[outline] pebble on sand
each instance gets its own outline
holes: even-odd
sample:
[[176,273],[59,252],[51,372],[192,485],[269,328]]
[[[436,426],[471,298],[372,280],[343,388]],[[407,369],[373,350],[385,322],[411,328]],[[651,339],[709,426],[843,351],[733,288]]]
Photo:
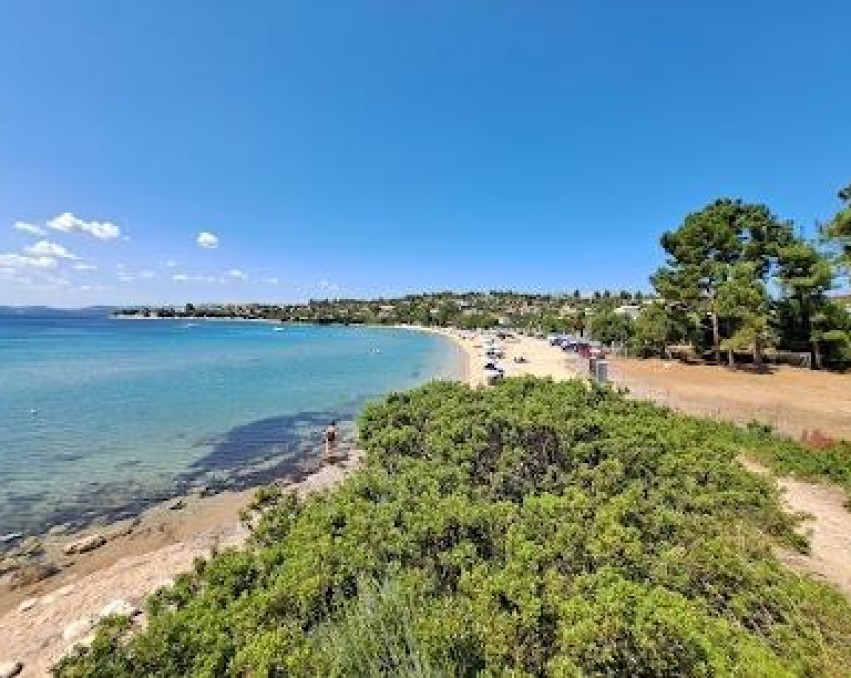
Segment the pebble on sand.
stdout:
[[18,661],[0,661],[0,678],[12,678],[19,675],[23,669],[23,664]]
[[94,620],[90,617],[84,617],[70,623],[64,627],[62,634],[63,640],[71,642],[79,640],[91,631],[94,625]]
[[121,599],[116,599],[104,606],[98,614],[98,619],[104,619],[113,615],[132,617],[138,614],[139,610],[129,602]]
[[13,589],[39,582],[59,573],[60,569],[57,565],[51,562],[42,562],[24,566],[13,573],[10,580],[10,584]]
[[99,534],[94,534],[76,540],[65,546],[64,551],[66,555],[80,554],[85,553],[100,547],[106,543],[106,538]]
[[18,612],[26,612],[35,607],[38,602],[39,598],[29,598],[19,603],[21,604],[17,607]]

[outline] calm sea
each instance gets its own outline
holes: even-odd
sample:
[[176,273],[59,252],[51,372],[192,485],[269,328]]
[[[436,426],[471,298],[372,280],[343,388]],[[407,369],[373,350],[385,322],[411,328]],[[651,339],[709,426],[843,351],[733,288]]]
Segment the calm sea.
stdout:
[[459,378],[464,358],[452,343],[441,337],[413,331],[376,328],[277,326],[259,323],[113,320],[101,313],[0,312],[0,533],[42,530],[54,524],[119,516],[198,484],[241,487],[260,482],[311,455],[321,446],[321,432],[330,419],[341,420],[346,432],[366,401],[437,378]]

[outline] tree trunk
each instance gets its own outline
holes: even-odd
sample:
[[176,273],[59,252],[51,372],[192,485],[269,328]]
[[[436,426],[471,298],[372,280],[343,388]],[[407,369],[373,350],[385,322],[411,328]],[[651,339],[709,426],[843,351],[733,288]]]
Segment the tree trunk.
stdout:
[[822,370],[822,356],[820,348],[820,344],[817,339],[813,339],[812,342],[813,364],[813,368],[817,370]]
[[733,350],[732,348],[728,350],[728,365],[731,367],[735,367],[735,363],[734,348]]
[[802,294],[799,299],[799,303],[803,319],[803,329],[810,341],[811,347],[811,357],[810,368],[816,370],[820,370],[822,359],[818,340],[813,337],[812,314],[809,304]]
[[720,333],[719,326],[719,320],[717,314],[711,311],[713,342],[713,349],[716,365],[721,365]]
[[761,337],[756,337],[754,344],[754,362],[755,368],[759,371],[763,371],[764,367],[763,352],[763,346]]

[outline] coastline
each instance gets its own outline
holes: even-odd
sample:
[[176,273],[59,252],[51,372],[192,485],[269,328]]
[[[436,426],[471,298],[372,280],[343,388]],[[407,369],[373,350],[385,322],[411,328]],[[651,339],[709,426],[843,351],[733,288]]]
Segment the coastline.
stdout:
[[[110,522],[98,521],[80,528],[54,530],[10,542],[0,558],[0,608],[0,638],[4,639],[0,661],[13,657],[24,664],[23,676],[47,676],[51,667],[76,643],[86,640],[94,621],[106,605],[119,600],[139,610],[148,596],[191,568],[194,561],[218,549],[243,546],[251,533],[240,521],[240,512],[250,505],[257,489],[269,483],[261,483],[245,489],[193,489],[145,507],[133,516]],[[355,438],[346,436],[340,445],[352,453],[329,464],[317,459],[318,454],[308,454],[302,461],[271,483],[302,496],[335,486],[360,464]],[[471,376],[469,348],[449,333],[438,332],[463,350],[463,379]],[[12,569],[9,546],[13,543],[36,557],[17,556],[22,566]],[[81,553],[67,554],[70,545],[88,540],[99,545]],[[87,633],[69,640],[68,629],[76,623],[85,628]],[[274,324],[271,320],[209,319],[218,322],[256,322]],[[46,575],[37,564],[48,564],[57,571]]]
[[[566,353],[559,348],[550,346],[545,340],[509,332],[509,337],[498,342],[505,355],[499,361],[507,378],[527,375],[550,378],[558,381],[584,376],[579,356],[572,353]],[[474,388],[484,386],[485,382],[483,367],[488,360],[483,355],[485,338],[493,336],[493,332],[458,330],[451,328],[405,325],[400,325],[395,327],[437,334],[450,340],[464,352],[466,366],[466,373],[463,381]]]
[[[218,549],[244,545],[250,532],[239,520],[240,512],[250,504],[258,486],[241,490],[225,490],[211,496],[197,488],[187,495],[174,497],[145,509],[135,517],[108,524],[93,525],[72,534],[49,533],[35,538],[37,552],[61,568],[50,576],[10,589],[8,574],[0,598],[0,635],[4,640],[4,651],[25,665],[22,676],[43,676],[74,644],[85,639],[100,611],[107,605],[119,600],[138,610],[149,595],[192,567],[194,560]],[[542,340],[519,336],[504,341],[506,377],[533,374],[560,379],[576,376],[562,353]],[[318,462],[313,455],[306,457],[293,471],[272,482],[300,496],[334,487],[358,466],[361,458],[354,439],[341,441],[352,455],[333,464]],[[461,351],[462,363],[461,381],[475,388],[484,385],[482,351],[485,334],[444,328],[404,325],[384,327],[430,333],[443,337]],[[65,554],[71,543],[91,538],[103,543],[85,553]],[[67,632],[76,623],[87,631],[70,641]],[[513,357],[523,355],[527,362],[515,363]]]
[[443,337],[448,340],[460,350],[463,358],[462,377],[460,381],[474,387],[481,383],[474,373],[474,367],[476,355],[474,347],[468,342],[463,340],[456,330],[449,328],[435,327],[416,325],[371,325],[368,327],[396,329],[400,329],[412,331],[422,332]]
[[[0,661],[12,658],[23,663],[22,677],[48,676],[51,667],[76,644],[90,642],[95,622],[107,607],[119,603],[135,611],[141,610],[147,597],[190,569],[196,559],[207,557],[214,551],[244,546],[251,532],[240,520],[240,512],[250,505],[258,487],[238,492],[227,492],[207,497],[197,494],[158,504],[133,519],[70,535],[43,538],[45,550],[53,555],[60,554],[72,543],[88,537],[103,537],[104,543],[91,551],[71,556],[63,555],[63,569],[53,576],[4,594],[0,608],[0,638],[4,640]],[[306,463],[301,473],[279,479],[273,484],[300,497],[333,488],[359,466],[362,456],[350,440],[347,448],[328,462]],[[145,623],[139,615],[133,621]]]

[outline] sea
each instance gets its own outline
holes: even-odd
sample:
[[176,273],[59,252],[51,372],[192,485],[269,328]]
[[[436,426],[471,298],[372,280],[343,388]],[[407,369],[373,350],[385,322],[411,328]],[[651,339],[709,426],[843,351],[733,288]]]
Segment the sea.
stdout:
[[350,444],[356,418],[368,401],[436,379],[460,379],[465,359],[460,349],[445,337],[413,330],[363,327],[284,325],[248,321],[116,320],[103,310],[72,312],[0,309],[0,535],[13,532],[38,533],[57,525],[77,527],[94,522],[128,517],[149,505],[200,487],[238,489],[265,482],[316,459],[322,447],[322,433],[329,422],[336,419]]

